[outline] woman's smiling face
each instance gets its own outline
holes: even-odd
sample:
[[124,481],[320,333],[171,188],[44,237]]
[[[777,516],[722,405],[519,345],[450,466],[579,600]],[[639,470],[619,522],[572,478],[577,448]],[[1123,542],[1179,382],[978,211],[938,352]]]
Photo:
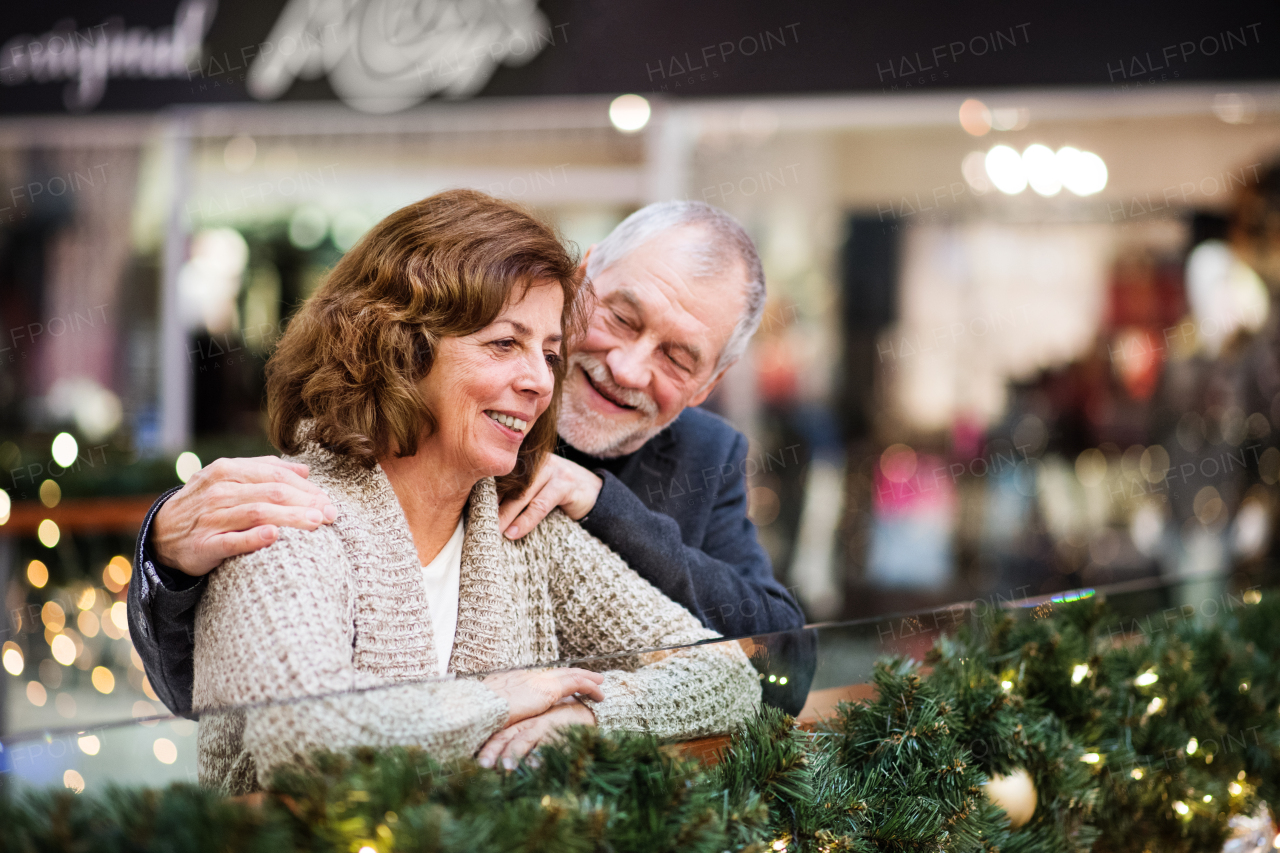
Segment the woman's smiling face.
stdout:
[[464,482],[473,483],[487,477],[505,475],[514,469],[521,443],[534,423],[550,405],[555,385],[554,365],[561,359],[563,292],[558,282],[542,281],[517,294],[519,300],[506,306],[493,322],[471,335],[441,339],[436,347],[434,361],[429,373],[419,383],[419,390],[436,423],[436,430],[425,438],[420,449]]

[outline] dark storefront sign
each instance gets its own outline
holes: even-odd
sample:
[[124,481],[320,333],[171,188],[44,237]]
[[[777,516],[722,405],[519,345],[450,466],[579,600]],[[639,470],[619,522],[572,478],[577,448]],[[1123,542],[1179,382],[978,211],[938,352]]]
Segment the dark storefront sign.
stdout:
[[0,21],[0,111],[6,114],[146,110],[173,105],[286,100],[340,100],[366,112],[395,112],[432,98],[637,93],[684,97],[850,92],[887,93],[1027,86],[1092,86],[1131,92],[1192,81],[1259,81],[1280,78],[1280,9],[1272,0],[1173,8],[1164,3],[999,4],[816,2],[784,5],[760,0],[643,0],[132,0],[111,2],[19,4]]

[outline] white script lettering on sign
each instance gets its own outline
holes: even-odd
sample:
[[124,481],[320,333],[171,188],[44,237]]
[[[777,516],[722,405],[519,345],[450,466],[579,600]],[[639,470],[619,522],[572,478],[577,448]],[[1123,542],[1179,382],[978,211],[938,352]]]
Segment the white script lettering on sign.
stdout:
[[[351,107],[370,113],[391,113],[413,106],[436,94],[458,99],[476,94],[488,82],[499,64],[521,66],[558,39],[534,0],[289,0],[249,70],[248,93],[261,100],[279,99],[297,79],[316,79],[325,75],[337,96]],[[566,25],[558,25],[559,39],[564,42]]]
[[0,84],[11,86],[69,80],[64,92],[64,104],[71,112],[82,112],[92,109],[102,100],[109,79],[192,79],[193,73],[198,73],[202,44],[216,10],[216,0],[185,0],[177,7],[173,27],[127,27],[121,17],[113,17],[102,23],[86,28],[77,28],[73,20],[65,19],[40,36],[18,35],[8,40],[0,51]]

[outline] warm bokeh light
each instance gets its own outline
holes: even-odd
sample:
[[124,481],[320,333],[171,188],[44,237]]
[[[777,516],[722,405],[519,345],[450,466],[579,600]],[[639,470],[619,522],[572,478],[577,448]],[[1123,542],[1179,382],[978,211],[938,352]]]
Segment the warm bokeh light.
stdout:
[[1052,197],[1060,192],[1063,184],[1059,174],[1057,158],[1052,150],[1045,145],[1034,144],[1027,147],[1021,155],[1028,182],[1033,190],[1038,194],[1045,197]]
[[103,572],[104,586],[113,593],[121,591],[129,582],[131,575],[131,565],[129,560],[120,554],[110,560]]
[[128,630],[127,605],[123,602],[115,602],[110,609],[110,617],[115,626],[119,631],[124,632]]
[[614,99],[611,103],[609,109],[609,118],[614,127],[625,133],[632,133],[643,129],[650,120],[651,110],[648,100],[637,94],[625,94]]
[[52,508],[57,506],[61,499],[62,495],[61,489],[58,483],[50,479],[46,479],[41,484],[39,488],[39,497],[43,505],[48,508]]
[[26,691],[26,695],[31,704],[37,707],[42,707],[46,704],[48,696],[47,691],[43,684],[37,681],[31,681],[27,683]]
[[53,638],[50,645],[53,658],[59,663],[65,666],[69,666],[74,662],[76,655],[76,649],[74,641],[65,634],[59,634]]
[[72,769],[67,769],[63,775],[63,782],[65,787],[72,790],[76,794],[82,793],[85,787],[85,783],[81,774]]
[[1098,448],[1089,448],[1079,454],[1076,460],[1075,469],[1079,482],[1086,487],[1095,487],[1101,484],[1106,477],[1108,465],[1106,457]]
[[49,579],[49,573],[47,567],[42,561],[37,560],[33,560],[28,564],[27,571],[27,578],[32,587],[39,589],[44,587],[47,583]]
[[95,588],[91,587],[86,587],[80,594],[77,599],[77,608],[81,610],[89,610],[94,607],[97,597],[97,592]]
[[988,176],[997,189],[1006,194],[1015,195],[1025,190],[1028,182],[1024,163],[1020,155],[1011,146],[999,145],[992,148],[987,154],[984,162]]
[[77,745],[84,754],[91,756],[95,756],[99,753],[101,744],[99,738],[93,735],[85,735],[78,738]]
[[1055,158],[1058,174],[1063,185],[1074,194],[1084,197],[1095,194],[1105,188],[1108,178],[1108,172],[1104,161],[1097,154],[1087,151],[1081,151],[1069,146],[1064,146],[1058,150]]
[[959,109],[959,121],[963,129],[971,135],[979,137],[988,133],[992,128],[992,114],[982,101],[975,99],[968,99],[963,102]]
[[0,649],[0,661],[7,672],[14,676],[22,675],[24,667],[24,658],[20,648],[16,644],[11,641],[7,641]]
[[66,625],[65,613],[61,605],[54,601],[50,601],[45,603],[41,609],[41,616],[44,626],[50,631],[56,633],[62,631]]
[[153,752],[156,758],[162,763],[167,765],[175,762],[177,758],[177,747],[171,740],[162,737],[156,739],[153,745]]
[[202,468],[202,462],[196,454],[190,451],[185,451],[178,456],[175,465],[175,470],[178,477],[184,484],[188,482],[191,477]]
[[71,719],[75,717],[77,708],[76,702],[73,696],[68,693],[59,693],[55,698],[54,704],[56,710],[59,715],[67,719]]
[[100,629],[100,623],[98,617],[94,612],[86,610],[79,613],[76,621],[77,629],[84,635],[91,638],[96,637]]
[[37,530],[37,537],[43,546],[54,549],[60,540],[60,531],[58,526],[52,519],[44,519],[39,524]]
[[75,463],[78,453],[78,444],[75,438],[68,433],[62,432],[57,435],[52,442],[51,451],[54,461],[63,468],[68,468]]
[[44,625],[49,631],[56,633],[62,631],[66,625],[65,613],[61,605],[54,601],[50,601],[45,603],[41,609],[41,618]]
[[6,490],[0,489],[0,525],[6,524],[9,519],[11,511],[11,500]]
[[114,690],[115,684],[115,678],[112,672],[104,666],[97,666],[92,670],[91,679],[94,688],[103,694],[109,694]]
[[887,480],[896,483],[905,483],[915,474],[918,464],[916,452],[910,446],[903,444],[892,444],[881,454],[880,463],[881,470]]

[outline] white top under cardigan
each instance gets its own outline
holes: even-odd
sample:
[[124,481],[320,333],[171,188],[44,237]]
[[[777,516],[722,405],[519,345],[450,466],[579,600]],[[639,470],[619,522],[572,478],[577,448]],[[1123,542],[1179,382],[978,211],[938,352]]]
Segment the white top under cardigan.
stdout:
[[464,524],[461,517],[453,535],[436,557],[426,566],[422,568],[438,660],[438,675],[446,675],[455,639],[460,596],[460,580],[464,538]]

